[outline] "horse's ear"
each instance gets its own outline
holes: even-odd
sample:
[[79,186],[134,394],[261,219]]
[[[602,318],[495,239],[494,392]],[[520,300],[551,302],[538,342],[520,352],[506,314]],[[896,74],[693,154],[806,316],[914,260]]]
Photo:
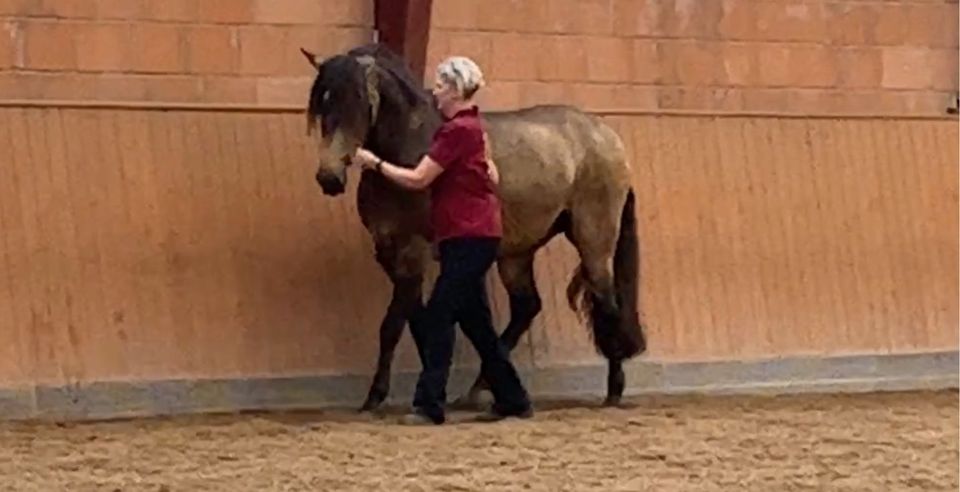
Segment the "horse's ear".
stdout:
[[300,49],[301,53],[305,56],[307,60],[314,69],[319,69],[320,65],[315,54],[301,47]]
[[364,55],[362,56],[356,57],[356,61],[367,70],[373,70],[376,66],[376,61],[374,57],[370,55]]

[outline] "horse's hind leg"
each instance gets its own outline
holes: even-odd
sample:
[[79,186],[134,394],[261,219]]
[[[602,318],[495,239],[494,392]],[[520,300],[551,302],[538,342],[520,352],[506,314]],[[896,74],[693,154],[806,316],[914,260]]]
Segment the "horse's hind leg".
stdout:
[[[534,254],[532,252],[526,255],[503,258],[498,261],[498,271],[502,281],[508,293],[510,306],[510,320],[507,326],[500,336],[500,340],[510,352],[515,348],[524,334],[528,331],[533,321],[542,309],[542,301],[535,282],[533,266]],[[479,406],[481,393],[489,388],[486,382],[479,374],[474,383],[466,394],[457,399],[453,404],[458,407],[475,408]]]
[[[608,361],[607,394],[604,404],[608,406],[615,406],[620,404],[625,387],[625,376],[622,366],[624,358],[619,352],[617,341],[620,319],[620,313],[613,287],[612,272],[607,265],[608,261],[601,254],[599,262],[592,258],[583,264],[584,272],[590,285],[590,290],[586,295],[590,296],[590,315],[594,341],[598,349]],[[593,266],[587,265],[593,262]]]
[[621,315],[617,300],[614,279],[613,261],[619,231],[620,215],[626,194],[610,193],[602,196],[579,201],[573,208],[571,233],[568,235],[581,256],[581,268],[578,274],[584,276],[579,280],[584,281],[590,308],[590,320],[594,342],[598,350],[608,361],[607,395],[605,405],[618,405],[625,387],[625,377],[621,363],[626,358],[622,352],[620,331]]

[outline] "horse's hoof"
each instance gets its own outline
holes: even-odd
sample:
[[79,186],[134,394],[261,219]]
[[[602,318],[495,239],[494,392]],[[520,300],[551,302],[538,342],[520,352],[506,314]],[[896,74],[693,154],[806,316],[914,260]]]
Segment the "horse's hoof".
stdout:
[[385,398],[372,396],[367,398],[367,399],[357,412],[363,413],[377,411],[381,406]]
[[621,407],[622,397],[620,396],[613,396],[611,395],[606,398],[603,405],[606,407]]
[[485,409],[485,407],[481,401],[479,394],[471,392],[457,398],[447,406],[452,410],[472,411],[481,411]]
[[448,408],[452,410],[459,410],[464,411],[475,410],[478,406],[477,402],[473,401],[470,399],[462,396],[453,400],[453,401],[448,404]]

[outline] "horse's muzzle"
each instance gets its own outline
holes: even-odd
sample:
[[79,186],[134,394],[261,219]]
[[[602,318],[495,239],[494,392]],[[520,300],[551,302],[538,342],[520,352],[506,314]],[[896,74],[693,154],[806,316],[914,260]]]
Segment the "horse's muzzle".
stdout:
[[322,190],[325,195],[336,196],[345,192],[345,185],[342,180],[333,175],[327,174],[317,173],[316,179]]

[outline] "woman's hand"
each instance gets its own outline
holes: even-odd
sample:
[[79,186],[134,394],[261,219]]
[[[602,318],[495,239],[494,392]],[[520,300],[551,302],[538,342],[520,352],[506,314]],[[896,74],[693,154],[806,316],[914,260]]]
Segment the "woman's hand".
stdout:
[[352,159],[353,163],[360,166],[364,169],[371,170],[375,170],[378,164],[382,160],[369,150],[360,147],[356,152]]
[[491,181],[495,186],[499,185],[500,180],[500,176],[499,171],[494,161],[488,159],[487,163],[488,169],[488,176]]
[[492,151],[488,135],[485,131],[483,134],[484,152],[484,157],[487,163],[488,169],[488,176],[495,186],[499,184],[500,177],[498,168],[492,158]]

